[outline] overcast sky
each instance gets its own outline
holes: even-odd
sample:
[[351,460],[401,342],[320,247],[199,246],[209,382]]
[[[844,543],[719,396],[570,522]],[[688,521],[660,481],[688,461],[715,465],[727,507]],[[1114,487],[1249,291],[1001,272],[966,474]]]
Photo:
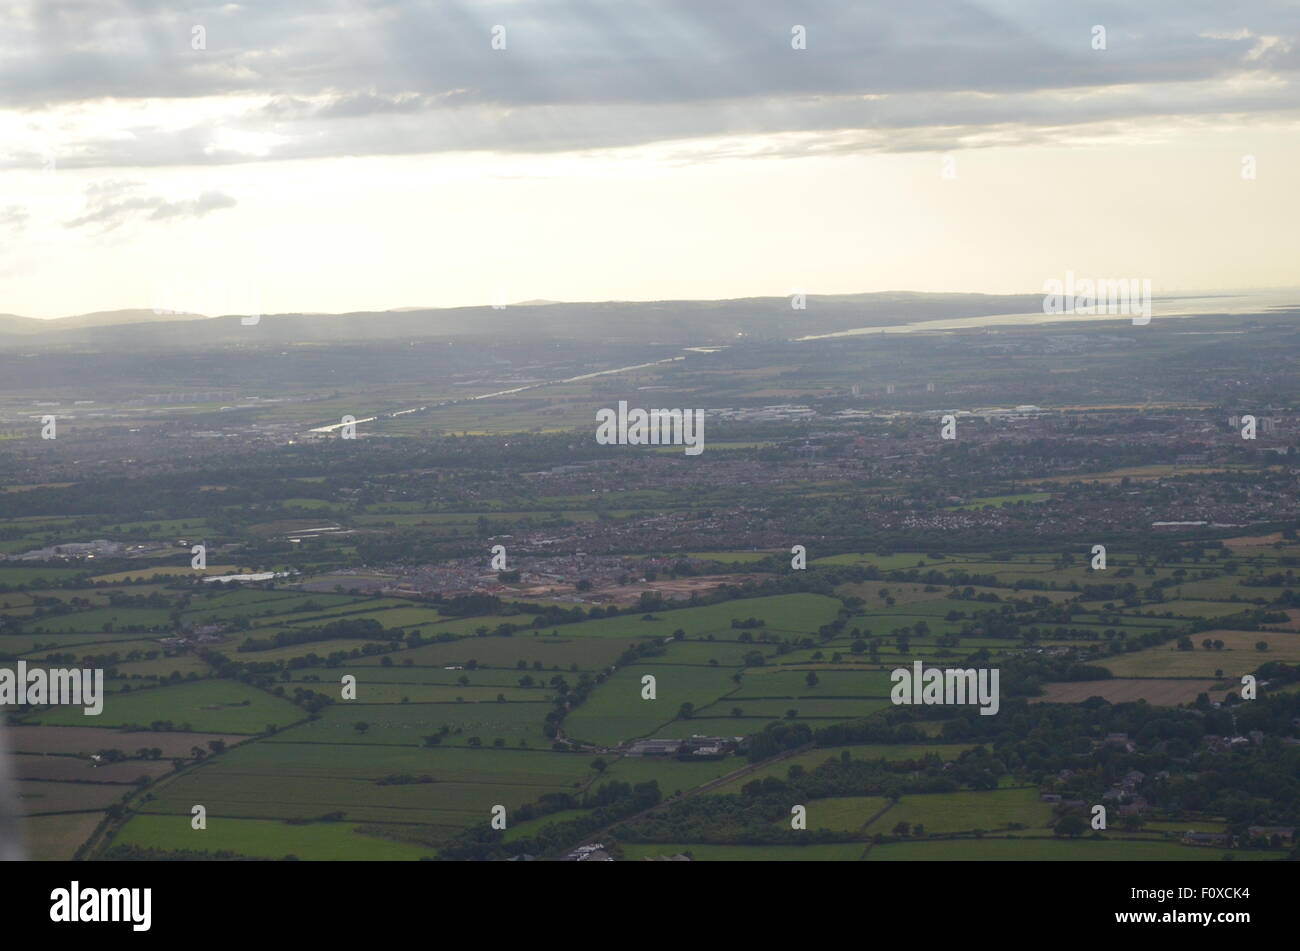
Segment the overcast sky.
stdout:
[[1295,3],[1146,0],[1142,3],[868,2],[861,0],[616,0],[277,2],[183,5],[139,0],[0,0],[0,311],[45,317],[129,307],[238,311],[340,311],[535,299],[641,299],[888,290],[1039,292],[1045,280],[1065,275],[1150,278],[1157,292],[1300,285],[1300,7]]

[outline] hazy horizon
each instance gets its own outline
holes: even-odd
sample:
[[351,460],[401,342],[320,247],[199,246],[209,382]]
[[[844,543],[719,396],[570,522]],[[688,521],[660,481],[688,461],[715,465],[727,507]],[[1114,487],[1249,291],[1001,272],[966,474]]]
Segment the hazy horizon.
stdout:
[[[780,299],[791,295],[742,295],[735,297],[698,298],[620,298],[581,300],[554,300],[532,299],[507,302],[504,307],[663,303],[686,300],[692,303],[718,303],[745,300],[765,300]],[[1252,287],[1231,287],[1215,289],[1175,289],[1162,294],[1154,294],[1152,300],[1201,300],[1271,294],[1300,294],[1300,284]],[[172,313],[156,312],[148,306],[134,306],[46,316],[5,312],[0,315],[47,321],[55,321],[89,316],[122,313],[149,313],[161,317],[217,319],[242,315],[237,311],[211,313],[192,311]],[[392,313],[447,310],[494,306],[493,302],[485,300],[467,304],[443,305],[412,305],[383,308],[361,308],[357,310],[313,311],[295,309],[264,313],[260,316],[343,316],[356,313]],[[1042,290],[1012,291],[999,295],[970,291],[935,291],[911,288],[890,288],[878,291],[854,291],[831,293],[804,291],[806,299],[869,296],[949,294],[955,296],[1015,296],[1042,297]]]
[[193,296],[256,297],[265,313],[444,308],[516,301],[691,300],[887,291],[1029,294],[1066,270],[1100,277],[1149,279],[1157,295],[1294,284],[1300,187],[1292,172],[1300,158],[1299,50],[1293,13],[1274,3],[1219,10],[1164,3],[1091,12],[950,1],[915,11],[814,1],[790,10],[776,0],[744,4],[626,3],[614,23],[566,0],[433,10],[407,1],[318,12],[292,3],[199,5],[183,13],[128,4],[0,3],[8,29],[0,44],[8,68],[0,74],[0,311],[44,318],[152,306],[162,296],[180,311]]

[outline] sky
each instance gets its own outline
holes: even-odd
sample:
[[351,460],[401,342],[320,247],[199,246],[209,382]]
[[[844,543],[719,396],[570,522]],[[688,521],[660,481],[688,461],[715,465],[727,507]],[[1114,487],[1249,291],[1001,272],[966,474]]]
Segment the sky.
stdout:
[[396,0],[172,4],[147,0],[0,0],[0,312],[45,318],[125,308],[224,313],[331,312],[548,300],[650,300],[905,290],[1037,294],[1051,278],[1149,279],[1156,294],[1300,286],[1300,3],[1181,0],[1111,3],[794,0]]

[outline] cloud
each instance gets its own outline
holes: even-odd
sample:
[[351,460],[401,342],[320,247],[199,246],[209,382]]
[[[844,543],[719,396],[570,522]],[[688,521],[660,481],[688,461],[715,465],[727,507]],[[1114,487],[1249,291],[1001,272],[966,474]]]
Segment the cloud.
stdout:
[[158,196],[140,193],[141,184],[135,182],[119,180],[109,180],[88,186],[85,191],[85,207],[82,215],[64,223],[69,229],[97,225],[101,234],[113,230],[127,222],[135,220],[162,221],[176,219],[199,218],[213,211],[236,206],[236,201],[228,195],[215,191],[205,191],[193,200],[170,201]]
[[[258,4],[201,3],[182,14],[158,0],[0,2],[0,100],[54,138],[61,168],[192,165],[334,156],[484,150],[531,152],[615,147],[723,135],[821,133],[830,141],[888,141],[887,130],[962,128],[961,140],[977,140],[979,127],[1020,123],[1029,139],[1042,127],[1210,115],[1300,116],[1295,87],[1300,78],[1296,17],[1290,3],[1253,0],[1224,6],[1168,0],[1131,5],[1100,3],[1083,16],[1065,6],[943,0],[920,4],[826,0],[620,0],[615,12],[586,0],[429,3],[418,0],[380,0],[324,5],[298,0],[262,0]],[[188,108],[158,109],[125,131],[88,120],[101,111],[161,101]],[[38,147],[0,144],[0,168],[31,164]],[[791,28],[798,23],[807,31],[807,49],[791,48]],[[490,30],[498,23],[506,28],[506,49],[492,49]],[[1107,49],[1093,50],[1091,28],[1107,26]],[[193,50],[190,31],[198,24],[206,30],[206,49]]]
[[0,228],[17,233],[25,229],[29,214],[25,207],[18,205],[11,205],[4,207],[0,207]]

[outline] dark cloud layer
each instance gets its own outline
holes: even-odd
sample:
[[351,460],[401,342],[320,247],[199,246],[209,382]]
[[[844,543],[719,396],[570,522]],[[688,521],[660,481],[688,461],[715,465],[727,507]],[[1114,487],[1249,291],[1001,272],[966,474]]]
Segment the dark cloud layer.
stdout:
[[[849,0],[572,0],[296,2],[279,0],[177,7],[152,0],[38,0],[0,4],[0,104],[33,114],[65,104],[154,98],[248,97],[246,107],[214,127],[199,120],[133,128],[128,136],[91,135],[60,145],[60,167],[196,164],[338,155],[419,153],[479,149],[542,151],[608,147],[705,136],[791,132],[837,133],[824,148],[889,149],[963,147],[991,128],[1002,141],[1031,140],[1046,126],[1222,115],[1295,117],[1300,111],[1300,27],[1294,4],[1261,0],[1232,4],[1194,0],[1069,5],[943,0],[927,4]],[[262,152],[235,150],[222,132],[274,136]],[[0,149],[0,164],[30,164],[31,154]],[[806,27],[807,50],[791,49],[791,27]],[[1106,50],[1092,48],[1093,24],[1106,28]],[[505,26],[506,50],[492,49],[491,30]],[[194,27],[203,27],[205,49],[193,49]]]

